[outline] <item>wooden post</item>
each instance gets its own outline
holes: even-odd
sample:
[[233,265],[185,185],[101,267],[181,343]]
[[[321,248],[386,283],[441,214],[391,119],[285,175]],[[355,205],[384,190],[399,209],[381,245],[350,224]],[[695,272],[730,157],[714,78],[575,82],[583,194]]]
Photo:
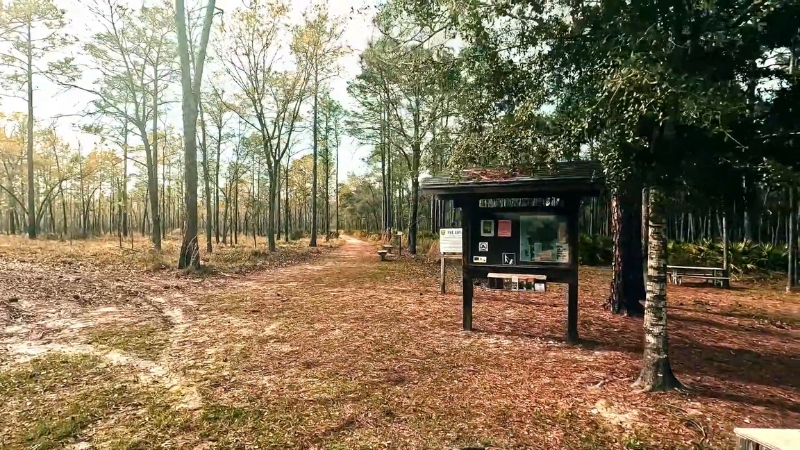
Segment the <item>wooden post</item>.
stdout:
[[567,326],[566,341],[571,344],[575,344],[579,343],[578,326],[578,283],[577,279],[575,281],[568,283],[568,290],[566,294],[568,308],[567,313]]
[[471,262],[471,249],[470,245],[471,237],[471,223],[470,216],[473,211],[472,205],[473,201],[464,201],[461,206],[462,245],[462,322],[463,330],[468,331],[472,331],[472,312],[474,288],[469,269]]
[[403,234],[404,233],[400,232],[398,234],[398,255],[402,255],[402,242]]
[[579,343],[578,325],[578,287],[579,255],[579,233],[578,212],[580,204],[580,199],[576,198],[565,199],[565,204],[570,210],[568,217],[567,231],[569,246],[569,267],[574,273],[574,279],[568,283],[567,302],[567,321],[566,342],[573,344]]
[[[722,224],[723,253],[723,276],[729,278],[721,281],[720,285],[724,288],[729,288],[730,267],[730,263],[728,255],[729,247],[729,224],[727,220],[727,208],[723,209]],[[716,286],[716,279],[714,283]]]
[[796,244],[795,227],[796,229],[795,218],[795,209],[794,186],[789,186],[789,204],[788,227],[788,266],[787,271],[788,278],[786,290],[788,292],[792,292],[795,287],[796,274],[795,272]]
[[445,294],[446,290],[445,269],[445,256],[446,255],[442,254],[440,255],[441,261],[440,282],[440,290],[441,294]]

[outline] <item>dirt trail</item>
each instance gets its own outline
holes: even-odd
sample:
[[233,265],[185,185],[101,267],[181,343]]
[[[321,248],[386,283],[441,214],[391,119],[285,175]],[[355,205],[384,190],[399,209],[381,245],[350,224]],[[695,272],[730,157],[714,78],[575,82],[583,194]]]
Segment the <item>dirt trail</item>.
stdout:
[[[312,263],[269,270],[239,278],[220,280],[199,290],[184,292],[166,290],[169,284],[153,283],[149,292],[140,293],[135,303],[131,305],[93,307],[58,304],[54,306],[48,302],[37,304],[31,301],[15,302],[11,307],[27,311],[27,320],[0,328],[0,370],[6,370],[46,353],[83,354],[101,357],[110,363],[130,370],[143,381],[159,383],[178,396],[175,407],[193,410],[202,407],[202,399],[193,381],[175,371],[184,349],[209,343],[206,354],[215,354],[212,330],[230,326],[232,319],[224,316],[201,317],[196,314],[198,303],[191,299],[200,296],[211,297],[231,290],[261,292],[270,289],[280,289],[283,285],[303,286],[298,280],[318,278],[326,271],[338,266],[347,265],[364,258],[373,246],[359,240],[344,236],[346,246]],[[100,326],[134,326],[149,318],[155,318],[168,324],[168,344],[156,360],[147,359],[107,346],[95,345],[88,341],[88,333]],[[280,324],[274,323],[261,331],[267,334],[273,333]],[[156,295],[152,292],[164,289],[164,295]]]
[[[243,279],[237,284],[241,286],[253,286],[261,288],[295,282],[308,277],[314,277],[319,278],[323,276],[323,272],[328,269],[345,267],[352,268],[364,267],[374,264],[377,259],[374,245],[348,236],[341,236],[346,243],[335,252],[309,264],[291,266],[279,269],[256,273]],[[370,253],[374,254],[376,258],[370,258]]]

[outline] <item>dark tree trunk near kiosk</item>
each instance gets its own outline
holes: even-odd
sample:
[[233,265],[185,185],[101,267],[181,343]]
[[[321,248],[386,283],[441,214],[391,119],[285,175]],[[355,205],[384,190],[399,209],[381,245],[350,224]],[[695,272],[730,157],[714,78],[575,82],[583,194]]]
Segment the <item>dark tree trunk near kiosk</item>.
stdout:
[[641,302],[645,297],[645,291],[642,253],[641,216],[642,206],[640,193],[635,190],[617,190],[612,198],[611,205],[611,214],[613,245],[613,277],[611,283],[609,302],[610,309],[614,313],[625,313],[630,316],[641,316],[645,312]]

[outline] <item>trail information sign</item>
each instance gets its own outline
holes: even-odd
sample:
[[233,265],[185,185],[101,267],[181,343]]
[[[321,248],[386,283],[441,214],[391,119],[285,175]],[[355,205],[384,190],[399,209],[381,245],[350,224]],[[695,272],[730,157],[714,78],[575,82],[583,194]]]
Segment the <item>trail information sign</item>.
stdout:
[[439,245],[441,253],[462,253],[462,228],[442,228],[440,231],[440,240]]
[[583,160],[579,161],[562,161],[552,164],[510,168],[488,167],[474,167],[463,171],[457,176],[432,176],[421,180],[421,193],[434,196],[438,201],[452,201],[453,207],[460,209],[462,230],[457,231],[464,241],[463,247],[450,247],[446,229],[440,237],[440,250],[446,252],[456,248],[462,258],[462,326],[464,330],[472,330],[473,300],[475,282],[497,278],[505,289],[512,289],[517,276],[517,291],[523,278],[528,292],[528,279],[540,279],[545,281],[530,284],[534,292],[545,291],[548,283],[566,284],[566,340],[573,343],[578,342],[578,249],[581,202],[584,197],[598,197],[606,190],[602,165],[596,161]]

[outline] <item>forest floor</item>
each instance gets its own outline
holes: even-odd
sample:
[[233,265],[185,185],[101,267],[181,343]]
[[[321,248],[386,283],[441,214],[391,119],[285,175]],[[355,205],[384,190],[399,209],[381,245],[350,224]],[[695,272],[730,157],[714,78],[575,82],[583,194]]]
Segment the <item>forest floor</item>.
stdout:
[[576,347],[563,344],[565,309],[562,290],[555,286],[545,294],[500,294],[476,289],[473,333],[460,332],[460,292],[454,281],[445,296],[438,293],[438,266],[405,259],[380,262],[372,244],[346,237],[343,247],[313,252],[298,244],[271,254],[254,252],[249,270],[233,270],[232,255],[224,267],[225,248],[209,258],[210,276],[190,277],[171,269],[153,270],[155,255],[112,257],[85,244],[0,242],[0,448],[140,449],[153,448],[443,449],[479,445],[492,448],[597,449],[733,448],[732,427],[798,427],[800,413],[800,299],[771,286],[735,285],[732,290],[669,285],[670,354],[676,375],[691,389],[685,393],[641,394],[630,388],[640,366],[643,320],[614,316],[603,308],[610,277],[608,269],[581,268],[579,331],[584,343]]

